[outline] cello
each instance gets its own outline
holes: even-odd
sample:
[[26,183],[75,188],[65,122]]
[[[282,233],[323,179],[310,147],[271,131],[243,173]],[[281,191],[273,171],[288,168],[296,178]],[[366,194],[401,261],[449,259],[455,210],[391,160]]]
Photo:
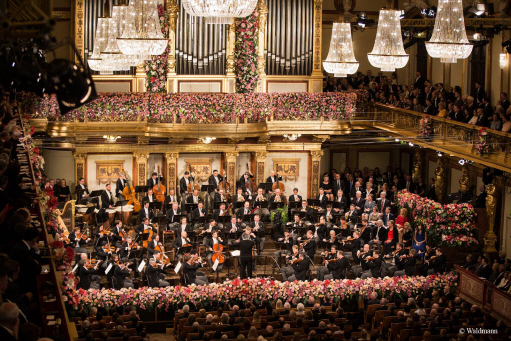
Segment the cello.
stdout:
[[[219,264],[223,264],[225,261],[225,256],[223,253],[223,245],[219,243],[213,245],[213,249],[212,262],[215,263],[218,259]],[[221,243],[221,239],[217,239],[220,241]]]
[[195,180],[195,178],[193,178],[192,173],[191,165],[189,165],[189,170],[190,176],[192,179],[192,181],[189,181],[189,183],[187,187],[187,192],[190,193],[188,194],[193,193],[194,190],[196,190],[200,191],[200,187],[198,183]]
[[141,208],[141,205],[139,201],[136,197],[135,191],[134,187],[129,185],[128,173],[125,173],[126,177],[125,182],[126,180],[126,185],[123,190],[122,195],[124,196],[125,200],[129,200],[128,201],[127,205],[133,205],[134,207],[134,212],[139,212]]
[[279,181],[279,173],[277,169],[277,178],[276,182],[272,185],[272,191],[274,192],[277,188],[280,189],[282,195],[284,192],[284,185],[283,183]]
[[163,204],[165,200],[165,194],[166,190],[165,186],[161,184],[160,178],[159,173],[160,175],[160,166],[158,166],[158,170],[157,183],[153,188],[153,193],[155,194],[156,200],[162,203]]

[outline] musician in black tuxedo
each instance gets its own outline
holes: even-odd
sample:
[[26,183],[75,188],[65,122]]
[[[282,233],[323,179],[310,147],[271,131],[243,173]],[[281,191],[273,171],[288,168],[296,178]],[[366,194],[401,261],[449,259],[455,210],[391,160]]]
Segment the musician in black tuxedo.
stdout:
[[239,183],[239,187],[240,187],[244,189],[245,188],[245,184],[250,182],[251,181],[249,180],[254,178],[254,175],[248,171],[246,171],[240,178]]
[[217,193],[214,194],[213,198],[213,202],[226,202],[227,200],[226,193],[225,195],[224,189],[218,189]]
[[175,240],[173,244],[173,247],[178,258],[181,261],[183,255],[183,251],[182,249],[183,245],[185,245],[192,244],[190,238],[189,240],[188,235],[186,231],[182,231],[180,235],[176,236]]
[[249,201],[245,201],[244,206],[236,211],[236,216],[238,223],[242,223],[243,221],[244,216],[250,214],[252,210],[251,206],[250,208],[250,203]]
[[185,194],[189,194],[188,191],[188,185],[196,179],[193,177],[189,171],[185,171],[184,175],[180,180],[180,195],[182,196]]
[[[214,252],[214,246],[217,244],[224,246],[226,245],[220,236],[219,238],[218,231],[213,231],[211,235],[211,238],[206,238],[204,241],[204,246],[206,247],[207,257],[207,261],[210,267],[212,268],[213,264],[213,260],[212,259]],[[223,264],[219,264],[217,268],[216,267],[216,271],[220,272],[223,268]]]
[[171,208],[168,209],[166,213],[166,220],[167,224],[179,223],[174,218],[175,215],[181,215],[182,213],[181,208],[180,210],[177,203],[174,203]]
[[176,195],[174,189],[170,188],[172,189],[168,189],[168,195],[165,196],[164,207],[167,207],[168,204],[173,203],[179,203]]
[[147,259],[152,258],[156,251],[155,249],[157,246],[161,246],[161,244],[159,240],[159,235],[157,235],[148,243],[147,250],[147,256],[149,258]]
[[153,189],[151,188],[149,188],[147,194],[148,195],[144,197],[142,201],[146,201],[151,203],[156,201],[156,198],[154,194],[153,193]]
[[127,184],[127,180],[125,179],[125,175],[124,173],[120,173],[120,175],[119,179],[117,179],[116,183],[116,187],[115,196],[119,199],[121,199],[122,193],[124,189]]
[[146,275],[149,281],[149,285],[152,287],[165,287],[170,285],[170,283],[169,282],[164,280],[165,276],[164,274],[165,272],[163,268],[163,264],[158,264],[154,258],[151,258],[147,267],[146,268]]
[[156,235],[157,233],[156,229],[149,223],[149,218],[144,218],[140,224],[136,227],[135,232],[138,234],[148,233],[148,230],[152,230],[153,231],[153,235]]
[[284,232],[284,236],[280,238],[277,239],[277,242],[282,243],[284,243],[284,246],[280,249],[274,252],[274,257],[277,261],[279,259],[280,255],[284,255],[284,256],[291,253],[292,251],[293,245],[295,245],[295,242],[293,238],[290,233],[290,229],[285,229]]
[[[276,183],[277,181],[277,176],[276,176],[274,171],[270,171],[270,175],[266,180],[267,183]],[[278,178],[278,181],[282,181],[282,177],[280,175]]]
[[189,194],[186,200],[186,203],[193,204],[197,204],[203,202],[202,198],[201,197],[198,193],[198,190],[193,190],[193,192]]
[[20,271],[17,283],[22,289],[24,293],[28,292],[37,293],[36,276],[40,274],[42,269],[41,265],[39,263],[40,259],[37,241],[39,234],[38,230],[35,228],[29,228],[24,232],[23,240],[19,242],[12,248],[10,256],[12,260],[14,260],[18,262],[20,266]]
[[248,225],[251,229],[253,233],[257,236],[256,242],[258,246],[258,253],[262,252],[264,248],[265,239],[264,235],[265,231],[264,228],[264,224],[261,220],[260,222],[260,218],[259,214],[254,216],[254,221]]
[[[218,185],[222,182],[224,178],[220,175],[219,174],[218,170],[214,170],[212,176],[211,174],[208,180],[208,185],[212,185],[214,186],[213,189],[215,192],[218,190]],[[210,193],[211,194],[213,191],[210,192]],[[224,174],[225,176],[225,171]]]
[[207,216],[206,215],[206,213],[203,207],[203,203],[201,202],[199,202],[198,206],[192,212],[192,223],[194,224],[198,224],[200,216],[201,217]]
[[302,220],[300,218],[299,214],[295,213],[293,216],[293,221],[286,224],[286,228],[289,229],[290,233],[295,242],[298,237],[299,228],[300,230],[303,226],[304,225]]
[[291,266],[294,270],[294,274],[289,277],[288,280],[292,282],[292,281],[297,280],[304,281],[308,279],[307,276],[307,272],[309,269],[310,264],[308,259],[301,253],[300,253],[298,257],[299,257],[300,261],[296,263],[292,263]]
[[233,204],[237,203],[238,202],[244,202],[247,200],[248,196],[248,194],[243,193],[243,188],[239,187],[237,190],[236,194],[233,195],[232,200]]
[[141,222],[146,218],[147,218],[151,221],[153,219],[154,215],[150,207],[149,206],[149,201],[144,201],[142,210],[141,208],[139,212],[139,222]]
[[293,189],[293,194],[289,196],[288,201],[289,203],[294,202],[301,202],[302,200],[302,196],[298,195],[298,189],[296,188]]
[[220,204],[219,209],[214,210],[213,213],[213,219],[217,222],[219,221],[219,217],[226,215],[229,215],[229,213],[226,209],[226,207],[225,203],[221,203],[223,204]]
[[273,195],[271,195],[270,199],[270,203],[276,203],[281,202],[285,203],[285,198],[281,193],[280,189],[278,188],[276,188]]
[[388,270],[387,271],[388,276],[393,277],[395,272],[399,271],[404,269],[404,261],[402,257],[406,255],[406,251],[403,247],[403,243],[397,243],[396,246],[395,250],[391,253],[383,256],[387,259],[389,259],[393,261],[391,263],[385,262],[382,263],[384,267]]
[[240,251],[241,277],[243,279],[248,278],[252,278],[253,259],[252,250],[255,243],[246,232],[242,234],[241,239],[239,243]]
[[369,271],[364,271],[364,272],[361,277],[361,279],[371,278],[369,277],[377,278],[381,277],[381,273],[382,259],[379,252],[379,251],[374,250],[372,255],[373,259],[368,262]]
[[100,285],[101,277],[93,274],[97,271],[98,263],[94,268],[88,269],[85,265],[87,260],[83,259],[80,259],[79,264],[78,270],[77,272],[80,279],[79,282],[78,287],[82,289],[87,290],[91,288],[94,289],[99,289]]
[[339,207],[334,207],[334,212],[338,213],[339,214],[343,214],[346,212],[348,205],[348,200],[344,195],[344,193],[341,189],[334,193],[337,193],[334,203],[338,203],[333,206],[337,206]]
[[415,272],[415,268],[417,260],[417,250],[413,249],[410,249],[408,257],[402,258],[402,262],[404,269],[394,272],[393,276],[397,277],[404,276],[404,275],[409,276],[413,276]]
[[302,200],[302,206],[301,208],[297,210],[293,210],[294,215],[295,214],[298,212],[305,212],[305,216],[303,219],[308,221],[312,220],[313,213],[313,209],[312,208],[308,206],[307,200]]
[[132,280],[128,278],[128,277],[130,273],[130,269],[128,268],[127,263],[124,259],[120,259],[119,262],[119,266],[116,267],[114,271],[114,276],[115,280],[114,282],[115,284],[113,288],[118,290],[122,288],[134,288],[134,285]]
[[313,231],[314,238],[316,242],[321,243],[326,238],[327,230],[325,216],[321,215],[323,216],[320,216],[319,222],[313,226],[310,227]]
[[84,200],[90,201],[89,192],[88,188],[85,184],[85,181],[83,177],[81,177],[78,182],[77,186],[75,188],[75,192],[77,195],[77,203],[79,203],[83,200],[86,201]]
[[358,221],[358,212],[355,208],[355,204],[351,204],[350,206],[350,210],[346,213],[346,219],[351,230],[353,230],[355,227]]
[[159,179],[159,183],[162,183],[163,179],[164,178],[160,175],[158,180],[158,174],[155,172],[154,171],[151,175],[151,178],[148,179],[146,183],[146,186],[151,189],[156,185],[157,185]]
[[182,234],[180,233],[184,231],[187,232],[193,232],[191,225],[187,224],[187,219],[186,217],[182,217],[179,222],[175,229],[175,234],[178,236]]
[[316,243],[314,239],[314,233],[311,229],[306,232],[306,237],[304,238],[299,237],[298,239],[298,243],[301,244],[303,249],[310,259],[313,260],[314,258],[315,251],[316,247]]
[[206,276],[197,275],[197,269],[204,266],[200,257],[192,266],[193,259],[191,255],[187,255],[184,260],[183,269],[183,275],[187,284],[191,284],[202,285],[208,284],[208,280]]
[[102,193],[101,196],[101,200],[102,206],[101,204],[102,209],[112,209],[114,205],[113,196],[111,192],[111,185],[109,184],[107,184],[105,189]]
[[323,209],[325,209],[328,201],[328,198],[322,187],[319,188],[319,193],[317,197],[315,199],[320,201],[320,207]]
[[337,261],[326,261],[326,265],[331,274],[326,275],[323,279],[332,279],[337,280],[346,278],[346,271],[350,264],[348,260],[344,255],[344,252],[341,250],[337,250]]
[[[430,267],[427,272],[428,275],[439,274],[441,274],[445,272],[446,268],[446,256],[442,253],[440,248],[436,248],[436,255],[435,260],[434,258],[432,262],[430,261],[428,262],[428,266]],[[485,276],[480,276],[481,274],[478,276],[488,278]],[[484,256],[485,260],[486,262],[486,259]],[[486,267],[490,268],[489,266]]]
[[362,219],[362,226],[360,229],[360,238],[363,242],[364,243],[368,243],[371,239],[371,232],[372,234],[371,228],[368,223],[368,220],[366,219]]

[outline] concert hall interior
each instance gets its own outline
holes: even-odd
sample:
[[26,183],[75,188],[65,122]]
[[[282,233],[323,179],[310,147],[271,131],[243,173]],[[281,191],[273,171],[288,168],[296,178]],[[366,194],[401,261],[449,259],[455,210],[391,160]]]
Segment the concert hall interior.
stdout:
[[509,340],[511,336],[511,158],[511,0],[10,0],[0,3],[0,245],[0,340],[14,341],[54,340],[59,341],[211,341],[298,341],[385,340],[392,341]]

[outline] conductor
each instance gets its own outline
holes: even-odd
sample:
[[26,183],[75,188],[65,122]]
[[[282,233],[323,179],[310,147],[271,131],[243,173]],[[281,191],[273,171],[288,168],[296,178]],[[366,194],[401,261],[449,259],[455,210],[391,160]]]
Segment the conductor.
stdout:
[[241,274],[241,278],[243,279],[247,278],[247,272],[248,274],[248,278],[252,278],[253,259],[252,250],[253,246],[256,245],[254,241],[250,239],[250,236],[246,233],[242,233],[242,239],[239,244],[240,248],[240,252]]

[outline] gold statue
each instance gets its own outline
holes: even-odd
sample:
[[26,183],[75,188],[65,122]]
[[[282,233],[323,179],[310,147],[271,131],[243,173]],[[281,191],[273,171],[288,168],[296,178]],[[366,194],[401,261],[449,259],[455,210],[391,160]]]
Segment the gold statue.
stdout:
[[497,189],[495,177],[492,182],[486,186],[487,197],[486,198],[486,208],[489,226],[489,231],[494,231],[494,227],[496,210],[497,202],[496,193]]
[[462,175],[459,180],[459,186],[460,184],[459,190],[462,192],[468,192],[469,190],[469,170],[468,166],[463,166],[462,169]]
[[445,180],[445,173],[444,162],[442,158],[439,158],[437,162],[438,162],[438,166],[435,170],[436,181],[435,184],[435,189],[437,200],[438,202],[442,203],[443,201],[444,196]]
[[415,160],[413,166],[412,180],[416,183],[422,178],[422,174],[423,162],[422,163],[423,156],[422,152],[418,151],[415,154]]

